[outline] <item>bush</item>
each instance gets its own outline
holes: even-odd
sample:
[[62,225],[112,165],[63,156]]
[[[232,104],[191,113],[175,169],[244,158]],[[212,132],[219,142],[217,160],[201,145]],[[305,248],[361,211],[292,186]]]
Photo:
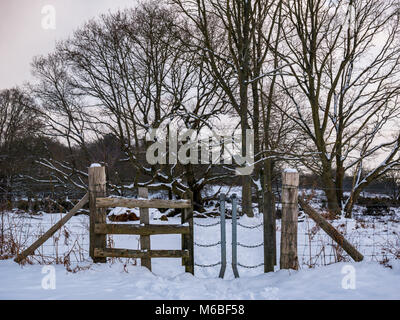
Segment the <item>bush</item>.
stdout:
[[19,200],[16,207],[21,210],[26,211],[30,210],[29,209],[29,202],[25,200]]
[[390,210],[390,209],[387,205],[383,204],[376,204],[374,205],[368,205],[366,206],[366,210],[363,211],[364,215],[375,216],[383,216],[389,214]]

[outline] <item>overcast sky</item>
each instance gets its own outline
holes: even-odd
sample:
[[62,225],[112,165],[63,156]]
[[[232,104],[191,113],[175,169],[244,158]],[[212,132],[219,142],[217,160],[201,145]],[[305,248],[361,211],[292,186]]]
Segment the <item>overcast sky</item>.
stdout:
[[[30,66],[33,56],[41,54],[46,54],[54,49],[55,41],[67,38],[73,31],[87,20],[101,13],[131,6],[137,1],[135,0],[0,0],[0,90],[23,84],[23,82],[31,79]],[[48,14],[51,12],[45,9],[50,5],[55,9],[55,29],[44,29],[42,26],[43,22],[49,27],[49,23]],[[45,10],[42,14],[43,7]]]

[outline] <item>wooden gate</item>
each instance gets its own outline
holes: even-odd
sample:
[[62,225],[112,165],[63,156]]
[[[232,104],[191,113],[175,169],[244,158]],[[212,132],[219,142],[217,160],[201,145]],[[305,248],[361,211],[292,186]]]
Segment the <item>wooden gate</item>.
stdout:
[[[89,168],[89,194],[90,216],[90,245],[89,252],[94,262],[106,262],[106,257],[140,258],[143,266],[151,270],[151,258],[182,258],[182,263],[185,267],[185,271],[194,274],[193,209],[192,193],[189,190],[185,195],[185,199],[181,200],[146,199],[148,192],[146,188],[139,188],[139,199],[116,197],[105,197],[106,193],[105,167],[94,166]],[[140,225],[136,224],[128,224],[106,223],[106,208],[111,208],[113,207],[140,208]],[[148,208],[166,208],[182,209],[181,224],[150,224]],[[136,250],[117,248],[107,248],[106,243],[106,234],[115,234],[140,235],[141,250]],[[151,250],[150,245],[150,235],[179,234],[182,236],[182,250]]]

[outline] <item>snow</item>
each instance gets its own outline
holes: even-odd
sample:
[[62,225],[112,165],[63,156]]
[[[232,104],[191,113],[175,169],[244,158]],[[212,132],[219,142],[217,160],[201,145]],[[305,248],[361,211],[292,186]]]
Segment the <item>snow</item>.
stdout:
[[288,168],[284,169],[284,172],[287,173],[298,173],[298,171],[296,169],[292,168]]
[[102,166],[98,163],[92,163],[90,166],[91,168],[96,167],[100,167]]
[[[299,217],[298,230],[298,251],[300,271],[279,270],[278,265],[275,273],[263,274],[263,267],[251,268],[238,267],[240,278],[235,279],[231,267],[232,219],[226,219],[227,268],[224,279],[218,279],[220,265],[208,268],[195,266],[195,276],[185,273],[180,259],[152,259],[152,272],[140,266],[140,259],[111,259],[105,264],[93,264],[88,254],[89,236],[89,217],[85,215],[75,216],[38,250],[38,255],[32,258],[33,265],[27,264],[21,267],[10,259],[0,261],[0,299],[229,299],[400,299],[398,285],[400,278],[400,262],[387,249],[399,248],[400,234],[400,210],[393,208],[394,214],[387,219],[359,220],[342,218],[331,222],[366,257],[362,263],[355,263],[342,251],[338,251],[333,242],[323,231],[316,227],[312,220],[303,215]],[[46,214],[32,216],[10,212],[4,215],[6,225],[18,232],[24,247],[28,246],[64,215],[60,214]],[[255,245],[263,242],[262,216],[255,210],[255,218],[240,217],[238,223],[238,242],[244,245]],[[196,224],[213,225],[209,227],[194,226],[194,241],[199,244],[212,244],[220,241],[219,217],[194,218]],[[41,254],[48,263],[52,261],[47,257],[57,257],[61,262],[70,251],[70,265],[54,264],[56,277],[56,290],[43,289],[41,284],[44,277]],[[206,265],[220,262],[220,245],[210,247],[194,247],[195,263]],[[238,262],[243,265],[256,266],[263,262],[263,247],[249,248],[238,246]],[[181,249],[181,235],[151,235],[151,249]],[[114,235],[108,237],[108,244],[116,248],[140,249],[139,235]],[[159,220],[163,213],[150,208],[150,223],[180,224],[181,216],[169,217],[167,222]],[[349,266],[355,270],[355,289],[343,289],[342,284]],[[234,193],[240,195],[240,188],[223,186],[221,192],[228,192],[226,206],[229,213],[232,207],[229,197]],[[277,220],[277,254],[279,262],[281,220]],[[316,207],[321,205],[322,190],[311,204]],[[127,212],[127,208],[115,208],[109,214],[121,214]],[[209,211],[218,212],[219,207],[210,207]],[[361,209],[356,206],[355,218]],[[242,200],[238,197],[238,210]],[[128,223],[140,224],[139,220]],[[136,216],[140,215],[139,210],[135,210]],[[216,190],[209,190],[213,195]]]
[[124,207],[116,207],[112,208],[108,215],[120,215],[128,213],[133,212],[138,216],[139,216],[139,210],[135,209],[128,208]]
[[[275,299],[400,299],[400,292],[397,285],[400,280],[400,262],[395,263],[392,269],[385,268],[376,263],[371,262],[353,263],[349,264],[339,263],[325,267],[307,270],[293,271],[281,270],[274,273],[228,280],[213,278],[204,279],[183,273],[173,276],[159,276],[142,267],[128,266],[124,271],[121,264],[106,265],[95,264],[88,270],[72,273],[67,272],[63,266],[57,265],[55,269],[56,280],[54,289],[43,289],[41,284],[43,277],[47,275],[42,273],[43,266],[36,265],[20,268],[12,260],[0,261],[0,299],[138,299],[173,300],[222,299],[230,300]],[[344,275],[342,271],[344,267],[349,265],[354,267],[356,272],[356,289],[343,289],[342,284]]]

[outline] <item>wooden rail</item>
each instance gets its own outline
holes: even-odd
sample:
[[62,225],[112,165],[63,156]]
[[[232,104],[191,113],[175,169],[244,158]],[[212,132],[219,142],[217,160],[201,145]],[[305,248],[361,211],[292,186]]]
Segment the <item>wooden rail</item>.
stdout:
[[101,248],[95,248],[94,253],[95,257],[112,257],[135,258],[178,258],[189,257],[189,251],[185,250],[150,250],[146,251],[126,249],[108,248],[99,249]]
[[99,208],[122,207],[131,208],[160,208],[164,209],[173,208],[179,208],[183,209],[191,207],[191,200],[175,200],[153,199],[141,199],[119,198],[100,198],[100,197],[96,199],[96,207]]
[[128,224],[96,224],[94,230],[96,234],[123,234],[149,236],[149,235],[172,234],[190,234],[190,230],[189,226],[179,225],[158,225],[154,224],[150,225]]

